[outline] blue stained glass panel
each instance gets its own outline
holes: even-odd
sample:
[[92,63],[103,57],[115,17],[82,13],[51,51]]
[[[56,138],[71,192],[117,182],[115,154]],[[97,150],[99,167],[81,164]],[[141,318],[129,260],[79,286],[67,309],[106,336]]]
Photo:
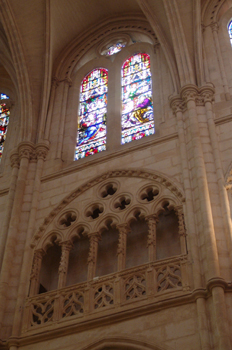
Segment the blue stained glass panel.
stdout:
[[121,71],[122,83],[122,119],[121,123],[122,127],[122,138],[121,142],[122,144],[136,140],[146,136],[152,135],[155,131],[154,126],[153,103],[152,98],[152,83],[150,67],[150,58],[148,54],[140,53],[130,57],[124,63]]
[[0,98],[1,100],[5,99],[9,99],[9,96],[6,95],[2,93],[0,94]]
[[75,160],[89,156],[102,151],[106,149],[106,126],[107,104],[108,80],[108,71],[102,68],[98,68],[90,72],[82,81],[80,90],[79,113],[78,124],[77,143],[75,155]]
[[228,32],[230,39],[231,47],[232,45],[232,20],[231,20],[228,26]]

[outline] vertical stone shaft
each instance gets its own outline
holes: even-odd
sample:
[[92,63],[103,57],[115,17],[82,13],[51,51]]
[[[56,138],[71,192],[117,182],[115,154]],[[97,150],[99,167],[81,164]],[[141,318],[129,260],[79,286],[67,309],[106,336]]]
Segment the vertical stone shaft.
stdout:
[[[23,260],[18,291],[18,295],[15,314],[14,318],[12,334],[16,336],[19,334],[21,325],[22,318],[22,314],[17,310],[21,310],[28,292],[29,284],[28,277],[30,273],[30,268],[31,264],[27,262],[32,262],[32,257],[33,251],[30,246],[31,239],[34,231],[37,210],[40,192],[41,180],[42,172],[45,158],[48,150],[48,146],[44,144],[38,144],[36,147],[37,163],[34,183],[33,190],[33,194],[30,213],[28,225]],[[38,293],[37,289],[34,293]]]
[[219,44],[218,34],[218,30],[219,28],[217,23],[215,22],[211,24],[212,34],[213,32],[213,37],[215,45],[217,58],[219,63],[219,67],[221,74],[223,85],[224,90],[226,98],[226,100],[230,100],[230,95],[228,86],[228,82],[226,76],[225,70],[221,53],[220,42]]
[[186,103],[188,111],[189,125],[189,132],[191,136],[193,157],[195,165],[193,171],[197,181],[198,193],[198,197],[200,205],[201,215],[205,238],[206,251],[207,257],[207,270],[205,273],[206,280],[207,280],[216,276],[220,276],[220,272],[216,242],[213,221],[210,198],[209,193],[206,172],[203,153],[201,143],[200,136],[200,132],[198,122],[195,99],[198,94],[197,88],[194,86],[188,85],[182,89],[182,96]]
[[54,104],[55,98],[56,86],[57,88],[58,83],[56,79],[53,79],[51,93],[50,104],[49,106],[47,118],[45,124],[44,136],[45,140],[48,140],[49,138],[51,123],[52,116]]
[[183,181],[185,193],[185,205],[186,211],[185,220],[187,225],[188,235],[187,237],[188,247],[190,257],[194,262],[193,266],[194,274],[193,272],[194,283],[194,287],[197,288],[202,287],[201,272],[199,254],[197,243],[197,238],[195,222],[193,212],[194,212],[193,205],[192,190],[191,188],[190,177],[186,144],[183,119],[183,102],[178,95],[171,100],[171,106],[176,116],[177,122],[177,126],[179,142],[181,161]]
[[11,155],[11,162],[13,170],[12,171],[11,177],[11,181],[8,195],[6,208],[6,212],[3,224],[1,231],[0,240],[0,271],[1,269],[2,262],[3,260],[3,256],[7,238],[7,234],[11,217],[12,208],[14,200],[16,186],[18,173],[19,165],[19,163],[18,152],[17,152]]
[[118,271],[125,269],[126,263],[126,251],[127,235],[129,231],[130,233],[130,229],[127,224],[121,224],[123,225],[118,225],[117,227],[119,231],[119,238],[117,254],[118,256]]
[[30,285],[30,291],[29,295],[32,296],[36,295],[38,293],[39,289],[39,281],[42,259],[45,253],[43,250],[38,250],[34,252],[34,255],[32,268],[30,280],[31,284]]
[[61,247],[62,245],[62,251],[60,263],[59,268],[59,273],[58,288],[64,288],[66,285],[67,276],[69,260],[69,253],[73,246],[70,241],[66,242],[62,242]]
[[222,212],[222,214],[228,247],[231,263],[232,261],[232,231],[230,213],[230,209],[228,197],[224,181],[224,177],[222,169],[221,159],[219,150],[219,146],[217,136],[213,114],[212,106],[214,91],[213,87],[202,87],[200,90],[205,102],[205,106],[208,125],[209,132],[213,154],[215,164],[217,180],[219,191],[219,195]]
[[146,217],[146,219],[148,226],[148,242],[147,240],[149,258],[149,262],[152,262],[156,260],[156,227],[158,222],[158,218],[157,215],[153,215]]
[[231,349],[230,338],[230,334],[228,324],[229,326],[225,301],[224,291],[222,287],[217,286],[212,289],[213,304],[214,306],[215,315],[217,330],[217,336],[220,350],[226,350]]
[[62,105],[60,115],[59,126],[60,124],[59,131],[58,140],[56,157],[59,158],[61,158],[62,152],[63,142],[64,132],[65,118],[67,102],[68,95],[68,91],[70,86],[70,82],[67,80],[66,80],[62,83],[64,84],[63,93]]
[[98,247],[98,243],[100,239],[100,234],[97,232],[90,235],[89,236],[90,241],[90,245],[88,261],[88,280],[90,280],[94,278],[96,270],[97,256]]
[[19,148],[20,164],[14,200],[9,227],[7,240],[6,244],[4,257],[2,267],[0,282],[0,324],[2,324],[6,303],[10,273],[15,250],[15,244],[17,239],[18,229],[18,224],[19,224],[22,205],[25,188],[30,157],[33,149],[32,144],[28,142],[19,144]]
[[206,302],[204,298],[198,298],[196,301],[197,313],[198,319],[198,323],[199,333],[201,344],[201,349],[204,350],[209,350],[213,349],[211,347],[209,336],[208,320],[207,315],[206,306]]

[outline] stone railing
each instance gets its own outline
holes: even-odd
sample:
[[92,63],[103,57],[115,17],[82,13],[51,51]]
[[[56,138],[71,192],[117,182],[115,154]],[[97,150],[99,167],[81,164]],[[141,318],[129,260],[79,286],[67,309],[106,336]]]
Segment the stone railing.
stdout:
[[187,256],[182,255],[156,262],[145,264],[101,277],[97,277],[90,281],[74,285],[42,294],[27,298],[25,307],[23,332],[39,329],[43,326],[47,326],[59,321],[60,327],[63,320],[72,320],[94,314],[98,317],[99,312],[113,308],[116,313],[119,306],[122,313],[124,305],[128,310],[128,306],[135,307],[133,302],[144,301],[148,300],[153,303],[158,296],[168,297],[169,293],[178,292],[184,292],[190,289],[189,285],[187,268],[188,263]]

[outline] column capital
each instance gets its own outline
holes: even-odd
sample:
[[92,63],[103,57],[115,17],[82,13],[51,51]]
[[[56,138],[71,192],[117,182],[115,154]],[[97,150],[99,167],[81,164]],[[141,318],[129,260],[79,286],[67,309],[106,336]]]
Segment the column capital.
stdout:
[[212,32],[218,32],[219,28],[219,26],[217,22],[212,22],[211,21],[210,26],[212,30]]
[[153,224],[153,223],[155,224],[159,222],[158,215],[156,214],[153,214],[146,216],[145,219],[148,224]]
[[37,159],[41,159],[45,160],[48,152],[49,150],[49,145],[45,143],[40,143],[36,145],[35,150],[37,158]]
[[13,150],[10,155],[11,166],[12,168],[16,167],[14,168],[19,168],[20,163],[19,154],[17,150]]
[[180,93],[181,97],[185,103],[188,103],[189,101],[193,101],[195,102],[199,94],[197,86],[196,86],[192,84],[187,84],[189,85],[186,85],[182,88]]
[[119,232],[127,235],[131,230],[128,224],[126,223],[122,224],[120,224],[115,227],[119,230]]
[[207,85],[200,88],[200,94],[204,100],[204,103],[209,102],[211,103],[214,102],[214,98],[215,90],[213,84],[209,84],[211,85]]
[[174,114],[177,114],[179,112],[183,112],[183,111],[185,108],[184,102],[183,101],[180,96],[181,95],[178,95],[174,96],[170,96],[169,99],[170,103],[170,107],[171,107]]
[[55,75],[52,79],[52,87],[55,88],[58,86],[60,81],[59,80]]
[[26,158],[30,160],[30,159],[34,159],[35,155],[35,147],[34,143],[26,141],[22,142],[18,145],[18,150],[20,161],[22,158]]
[[69,240],[67,241],[63,241],[58,244],[62,247],[62,250],[70,251],[73,247],[73,243]]

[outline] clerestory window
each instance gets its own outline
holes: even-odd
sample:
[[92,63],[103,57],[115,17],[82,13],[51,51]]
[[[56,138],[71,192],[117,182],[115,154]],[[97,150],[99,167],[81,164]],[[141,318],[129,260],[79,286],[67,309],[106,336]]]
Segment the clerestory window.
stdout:
[[82,79],[80,90],[80,99],[78,125],[77,142],[75,156],[75,160],[89,156],[102,151],[106,149],[106,126],[107,104],[108,80],[108,71],[103,68],[98,68],[93,70]]
[[152,83],[150,67],[150,58],[148,54],[144,53],[139,53],[132,56],[124,62],[121,72],[122,82],[122,137],[121,142],[122,144],[136,140],[152,134],[154,134],[154,117],[153,112],[152,89]]
[[[118,143],[124,144],[154,134],[155,130],[154,125],[154,117],[152,91],[152,82],[150,62],[150,56],[146,53],[136,53],[125,60],[121,67],[121,102],[115,101],[117,105],[121,105],[121,142]],[[78,121],[77,140],[75,154],[75,161],[100,152],[107,149],[106,139],[107,125],[108,80],[108,70],[105,68],[96,68],[87,74],[81,82],[80,91]],[[118,53],[117,46],[112,46],[111,55]],[[118,49],[121,51],[123,45]],[[119,85],[116,89],[120,89]]]

